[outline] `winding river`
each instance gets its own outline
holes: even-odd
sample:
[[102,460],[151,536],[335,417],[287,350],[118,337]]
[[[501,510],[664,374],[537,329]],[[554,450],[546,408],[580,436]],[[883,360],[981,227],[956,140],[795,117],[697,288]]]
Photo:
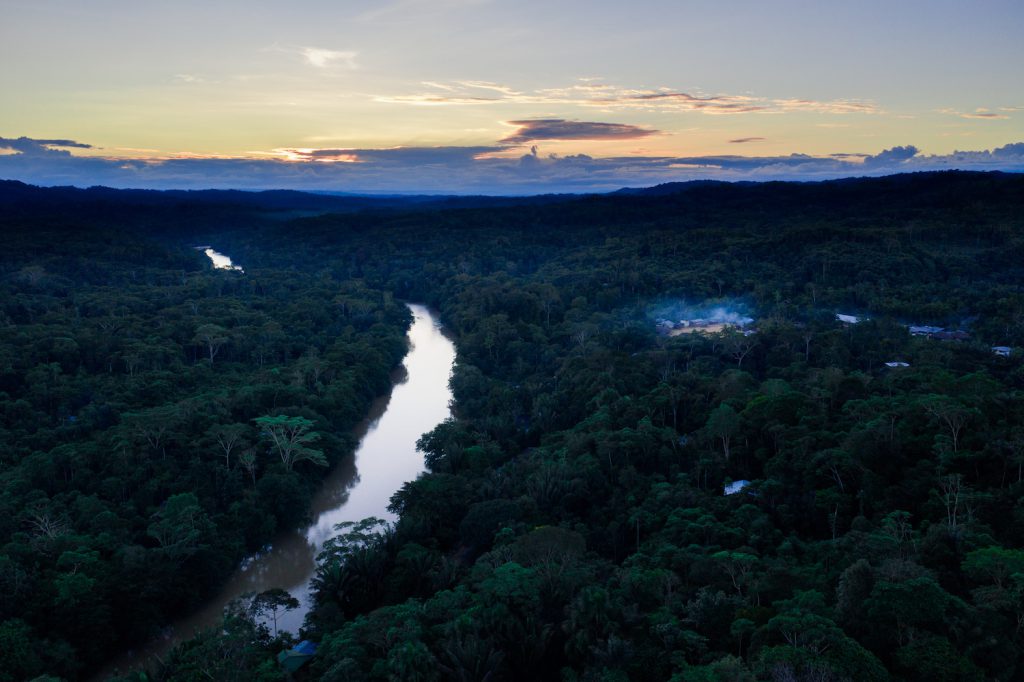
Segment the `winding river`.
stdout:
[[450,416],[451,395],[448,383],[455,358],[455,346],[442,330],[440,323],[424,305],[407,304],[415,318],[408,334],[410,349],[401,368],[395,372],[391,394],[378,399],[356,434],[361,440],[353,458],[341,462],[328,476],[313,501],[311,512],[312,524],[303,529],[281,534],[266,551],[246,559],[217,596],[209,601],[200,611],[168,628],[163,637],[141,650],[122,656],[107,669],[104,674],[136,667],[164,653],[180,641],[198,632],[218,625],[225,606],[240,595],[277,587],[285,589],[300,601],[300,608],[277,616],[277,630],[297,633],[311,604],[309,584],[316,570],[315,558],[325,542],[335,534],[334,527],[340,523],[375,516],[392,522],[396,519],[387,509],[391,496],[406,482],[414,479],[424,470],[422,454],[415,449],[420,436]]

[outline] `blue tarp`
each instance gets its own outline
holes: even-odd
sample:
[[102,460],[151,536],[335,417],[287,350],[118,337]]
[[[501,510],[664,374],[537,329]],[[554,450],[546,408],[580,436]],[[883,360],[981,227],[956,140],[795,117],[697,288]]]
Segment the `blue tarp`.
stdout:
[[279,653],[277,659],[280,665],[288,672],[295,672],[300,668],[316,653],[317,647],[315,643],[308,640],[304,640],[295,647]]
[[747,480],[738,480],[726,485],[724,489],[724,495],[730,495],[735,494],[741,491],[751,483]]
[[316,643],[308,640],[304,640],[297,645],[292,651],[307,655],[312,655],[316,653],[317,647]]

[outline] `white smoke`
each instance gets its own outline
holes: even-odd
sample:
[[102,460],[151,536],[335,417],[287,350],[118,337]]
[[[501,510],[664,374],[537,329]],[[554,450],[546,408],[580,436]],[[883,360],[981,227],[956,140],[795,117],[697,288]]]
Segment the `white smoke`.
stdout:
[[694,323],[715,324],[726,324],[742,327],[752,324],[755,319],[749,315],[748,307],[740,301],[712,302],[699,305],[692,305],[680,300],[661,302],[651,307],[648,315],[657,322],[667,321],[673,324],[690,324]]

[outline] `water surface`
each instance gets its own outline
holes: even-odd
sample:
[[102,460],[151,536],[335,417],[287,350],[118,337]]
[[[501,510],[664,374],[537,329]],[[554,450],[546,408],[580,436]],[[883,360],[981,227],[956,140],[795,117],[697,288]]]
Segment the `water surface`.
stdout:
[[315,573],[315,558],[326,540],[334,536],[336,524],[375,516],[392,522],[396,519],[387,509],[391,497],[405,482],[415,479],[424,469],[422,454],[414,447],[420,436],[450,416],[451,395],[448,383],[455,358],[455,347],[442,331],[440,324],[428,309],[422,305],[408,304],[415,318],[408,334],[410,349],[401,368],[393,378],[395,383],[389,396],[383,396],[375,402],[367,419],[356,434],[361,440],[354,456],[340,463],[327,477],[312,503],[311,516],[314,520],[308,527],[279,535],[264,553],[247,558],[218,595],[207,603],[200,611],[168,628],[164,636],[142,650],[122,657],[114,664],[123,670],[138,665],[198,632],[219,625],[224,607],[240,595],[277,587],[285,589],[300,601],[300,608],[277,617],[277,629],[297,633],[311,604],[309,583]]
[[198,246],[194,249],[203,251],[206,256],[210,259],[212,264],[215,269],[219,269],[232,270],[240,272],[244,272],[242,267],[234,264],[230,257],[217,251],[209,246]]

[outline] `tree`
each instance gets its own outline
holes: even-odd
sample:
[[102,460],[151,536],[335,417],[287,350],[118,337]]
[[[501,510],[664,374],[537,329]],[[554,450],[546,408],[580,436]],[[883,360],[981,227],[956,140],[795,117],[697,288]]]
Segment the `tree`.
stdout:
[[206,433],[215,440],[221,448],[224,454],[225,460],[225,468],[230,469],[230,454],[237,448],[242,446],[249,429],[248,425],[235,423],[237,424],[218,424],[210,428]]
[[199,326],[193,338],[193,343],[206,347],[208,354],[208,358],[211,364],[223,345],[229,341],[228,333],[226,329],[218,325],[208,323]]
[[1002,590],[1010,577],[1015,574],[1024,574],[1024,550],[1003,548],[998,546],[991,546],[969,552],[963,563],[963,569],[969,576],[978,582],[991,582],[997,589]]
[[725,348],[729,353],[737,362],[737,367],[741,369],[744,358],[758,345],[758,340],[739,331],[731,330],[725,334]]
[[901,582],[880,581],[875,584],[866,603],[867,614],[875,626],[884,630],[888,628],[897,643],[902,646],[914,638],[915,631],[919,629],[942,628],[945,610],[954,599],[930,577],[919,577]]
[[320,433],[310,430],[314,422],[304,417],[280,415],[268,416],[253,419],[260,428],[260,436],[270,440],[287,471],[291,471],[296,463],[307,460],[318,466],[328,466],[328,461],[322,451],[307,446],[320,439]]
[[741,659],[743,655],[743,643],[744,637],[751,635],[756,629],[756,624],[751,620],[744,618],[739,618],[734,620],[730,627],[730,634],[737,639],[738,645],[738,655]]
[[870,594],[874,584],[874,575],[868,560],[861,558],[844,570],[840,577],[839,583],[836,590],[836,609],[842,622],[847,628],[861,624],[864,620],[865,603]]
[[300,602],[284,589],[278,588],[271,588],[253,596],[249,606],[249,611],[254,619],[263,618],[269,614],[273,624],[273,631],[275,639],[278,633],[277,622],[278,611],[285,613],[300,607]]
[[715,560],[717,564],[730,578],[732,585],[739,596],[743,596],[745,587],[751,574],[758,568],[759,558],[746,552],[724,550],[714,553],[711,558]]
[[947,527],[951,537],[958,538],[960,525],[959,515],[961,508],[969,494],[968,486],[964,484],[961,474],[951,474],[942,478],[939,483],[939,496],[945,506],[947,519]]
[[729,460],[731,451],[730,446],[732,438],[739,428],[739,417],[735,410],[726,403],[722,403],[710,413],[705,428],[710,435],[721,442],[725,459]]
[[343,613],[358,612],[374,602],[379,596],[383,587],[383,578],[388,557],[386,547],[392,537],[387,522],[375,517],[370,517],[357,522],[344,522],[335,526],[339,534],[326,541],[321,552],[317,556],[317,571],[312,583],[317,595],[318,604],[331,603]]
[[173,559],[182,560],[195,553],[203,544],[213,531],[214,526],[200,505],[197,496],[192,493],[181,493],[168,498],[159,511],[154,515],[154,519],[147,529],[147,534],[156,539],[165,553]]
[[11,682],[33,678],[43,670],[43,662],[36,648],[36,636],[25,622],[19,619],[0,621],[0,678],[0,682]]
[[247,448],[239,454],[238,459],[239,463],[246,471],[250,476],[253,487],[255,488],[256,484],[256,477],[257,463],[256,450],[253,448]]
[[766,630],[778,634],[791,647],[806,649],[818,655],[822,654],[839,639],[843,637],[842,631],[828,616],[828,610],[825,606],[823,596],[819,591],[798,591],[793,599],[778,601],[773,606],[780,612],[768,621]]
[[943,396],[930,396],[921,403],[927,413],[948,429],[954,454],[958,452],[961,435],[964,428],[973,417],[979,414],[978,410],[966,406],[954,399]]
[[271,646],[266,628],[256,623],[241,600],[233,600],[224,610],[223,618],[218,628],[213,628],[176,647],[161,658],[154,676],[148,677],[143,673],[130,677],[116,678],[124,682],[141,682],[148,679],[171,680],[216,680],[220,682],[280,682],[284,679],[282,671],[273,657]]
[[133,441],[140,440],[146,443],[154,452],[159,451],[162,457],[166,456],[166,447],[169,434],[180,426],[183,419],[182,409],[179,405],[172,403],[134,412],[127,412],[122,415],[122,432],[127,432],[125,440]]

